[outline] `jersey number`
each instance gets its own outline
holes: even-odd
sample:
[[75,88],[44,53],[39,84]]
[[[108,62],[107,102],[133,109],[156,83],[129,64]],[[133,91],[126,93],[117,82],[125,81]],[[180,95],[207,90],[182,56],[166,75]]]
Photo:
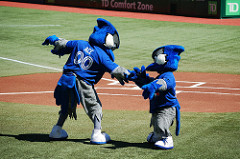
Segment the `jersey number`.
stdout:
[[76,54],[74,61],[74,64],[79,65],[80,65],[81,68],[85,70],[89,69],[92,65],[93,63],[93,59],[89,56],[84,57],[84,53],[82,51],[78,51]]

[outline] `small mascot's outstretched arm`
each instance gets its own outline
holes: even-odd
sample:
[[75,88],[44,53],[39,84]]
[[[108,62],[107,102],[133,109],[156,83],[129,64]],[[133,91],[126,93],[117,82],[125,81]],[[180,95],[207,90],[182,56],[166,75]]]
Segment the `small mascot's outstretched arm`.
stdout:
[[127,76],[130,74],[128,70],[120,66],[117,67],[111,72],[112,78],[114,77],[118,80],[121,85],[124,85],[125,82],[129,83],[128,82],[128,81],[126,77]]
[[133,70],[134,71],[129,71],[130,73],[131,74],[127,76],[128,80],[135,82],[136,85],[141,88],[142,86],[147,84],[153,81],[155,79],[151,77],[146,73],[146,69],[144,65],[141,67],[141,71],[138,67],[134,67]]
[[55,35],[50,35],[52,36],[47,37],[43,43],[41,44],[44,45],[54,45],[54,49],[50,51],[54,54],[61,56],[63,56],[63,55],[68,53],[66,47],[67,42],[69,41],[61,38],[59,38]]
[[143,86],[142,87],[143,91],[144,90],[142,94],[142,95],[144,98],[145,99],[149,98],[151,100],[153,99],[156,92],[159,91],[165,91],[167,90],[167,86],[166,82],[162,79],[157,79],[152,82]]

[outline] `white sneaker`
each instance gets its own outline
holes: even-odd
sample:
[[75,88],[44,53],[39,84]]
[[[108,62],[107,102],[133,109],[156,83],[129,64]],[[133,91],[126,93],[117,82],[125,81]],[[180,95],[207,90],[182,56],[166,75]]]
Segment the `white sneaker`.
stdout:
[[62,128],[62,127],[55,125],[52,129],[51,133],[49,135],[50,140],[63,140],[67,138],[68,136],[67,132],[63,129]]
[[147,141],[150,143],[154,143],[160,140],[161,139],[160,135],[155,134],[157,133],[152,132],[150,133],[149,134],[147,138]]
[[93,144],[105,144],[109,141],[111,140],[109,135],[106,133],[101,133],[101,130],[97,129],[94,129],[92,132],[91,138],[90,142]]
[[173,143],[173,141],[172,136],[167,136],[169,137],[163,138],[155,143],[154,145],[158,148],[164,149],[168,150],[166,149],[173,149],[174,148]]

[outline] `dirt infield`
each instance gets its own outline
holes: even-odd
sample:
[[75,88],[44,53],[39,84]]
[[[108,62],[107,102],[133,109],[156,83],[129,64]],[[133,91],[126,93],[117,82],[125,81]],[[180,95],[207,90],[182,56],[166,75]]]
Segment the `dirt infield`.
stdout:
[[125,17],[129,18],[144,19],[161,21],[182,22],[191,23],[210,24],[223,25],[227,25],[240,26],[240,18],[238,19],[220,19],[200,18],[190,17],[178,16],[166,15],[162,14],[142,13],[131,12],[121,11],[116,11],[104,10],[96,9],[78,8],[74,7],[58,6],[46,5],[36,4],[22,3],[12,2],[0,1],[0,6],[7,6],[11,7],[28,8],[32,9],[49,10],[56,11],[69,12],[86,14],[90,14],[108,16]]
[[[181,107],[181,111],[190,112],[240,112],[240,76],[238,75],[217,74],[203,73],[180,73],[176,72],[175,74],[177,82],[177,94]],[[45,105],[55,105],[55,101],[53,97],[53,91],[57,82],[61,75],[61,73],[49,73],[45,74],[36,74],[19,76],[3,77],[0,78],[0,101],[5,102]],[[126,84],[125,86],[121,86],[116,80],[111,79],[109,74],[105,74],[104,78],[95,86],[103,105],[103,109],[118,110],[149,110],[149,101],[143,99],[141,95],[142,91],[132,83]]]

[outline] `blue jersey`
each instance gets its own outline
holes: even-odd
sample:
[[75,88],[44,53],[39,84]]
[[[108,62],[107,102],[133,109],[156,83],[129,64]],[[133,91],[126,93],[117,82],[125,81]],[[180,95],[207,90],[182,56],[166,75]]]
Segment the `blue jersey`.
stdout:
[[150,101],[150,113],[154,113],[158,108],[163,107],[167,107],[169,106],[174,107],[178,107],[176,108],[180,109],[180,106],[178,101],[176,97],[176,89],[175,91],[176,83],[175,78],[172,72],[164,72],[164,73],[158,76],[157,79],[162,79],[166,82],[167,86],[167,90],[165,91],[159,91],[157,92],[155,97]]
[[64,67],[63,66],[64,72],[73,72],[77,75],[83,80],[89,84],[93,85],[99,82],[105,72],[107,72],[111,73],[118,65],[114,62],[114,56],[112,51],[108,50],[108,52],[104,50],[97,46],[90,45],[89,42],[81,40],[75,40],[71,41],[68,41],[66,45],[66,51],[71,53]]

